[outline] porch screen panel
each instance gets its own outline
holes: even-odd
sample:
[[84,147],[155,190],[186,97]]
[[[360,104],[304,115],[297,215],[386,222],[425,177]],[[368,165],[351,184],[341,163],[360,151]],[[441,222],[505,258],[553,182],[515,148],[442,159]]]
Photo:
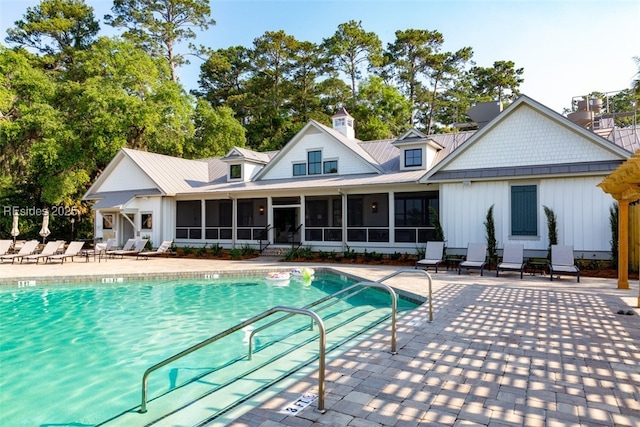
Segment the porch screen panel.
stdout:
[[396,194],[395,201],[395,227],[412,226],[431,226],[430,209],[428,208],[433,207],[438,212],[439,208],[438,197],[438,193],[411,193],[407,194]]
[[237,239],[244,240],[251,240],[252,236],[252,230],[251,228],[254,224],[254,206],[253,201],[248,201],[237,201],[237,223],[238,227],[236,231],[236,235]]
[[323,200],[307,198],[306,203],[305,209],[307,214],[305,225],[311,227],[321,227],[329,225],[329,219],[328,212],[329,200],[325,199]]
[[227,228],[230,232],[232,225],[232,202],[229,200],[207,200],[205,203],[205,238],[209,240],[216,240],[221,238],[220,235],[222,231],[221,228]]
[[362,197],[356,197],[348,196],[347,201],[347,227],[354,227],[363,226],[363,201]]
[[202,220],[201,201],[197,200],[198,201],[176,201],[176,238],[195,239],[200,239],[202,236]]
[[253,225],[253,202],[249,201],[238,201],[237,206],[238,211],[237,218],[237,222],[239,227],[247,227]]
[[537,225],[537,185],[521,185],[511,187],[511,234],[515,236],[535,236],[538,234]]
[[329,198],[316,198],[310,197],[305,200],[305,240],[310,241],[323,241],[323,236],[324,228],[329,225]]
[[439,192],[421,192],[419,193],[396,193],[394,201],[395,214],[394,218],[395,226],[395,241],[406,243],[423,243],[433,239],[435,235],[430,208],[434,209],[436,213],[439,211]]

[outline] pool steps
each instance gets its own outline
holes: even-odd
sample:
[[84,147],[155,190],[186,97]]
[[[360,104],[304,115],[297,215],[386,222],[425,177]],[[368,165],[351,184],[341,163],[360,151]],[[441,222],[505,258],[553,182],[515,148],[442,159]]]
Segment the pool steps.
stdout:
[[[317,357],[317,332],[311,332],[305,343],[300,346],[288,343],[286,339],[279,342],[277,356],[268,356],[262,351],[254,353],[254,361],[239,360],[232,364],[209,374],[176,390],[167,393],[150,401],[145,414],[138,413],[136,408],[100,425],[107,426],[153,425],[158,427],[171,426],[196,426],[208,420],[207,425],[224,425],[242,414],[243,408],[235,408],[245,400],[247,404],[245,411],[255,406],[256,402],[250,403],[257,394],[264,394],[269,387],[268,393],[277,393],[271,386],[280,381],[279,388],[295,380],[298,374],[283,373],[278,371],[277,366],[291,366],[298,367],[297,371],[308,375],[303,366],[308,366],[309,373],[318,368],[312,363]],[[365,339],[368,331],[378,330],[370,328],[388,319],[389,308],[354,307],[350,310],[332,315],[323,316],[327,324],[327,351],[333,349],[356,336]],[[240,379],[236,379],[238,371],[248,368],[249,373]],[[327,353],[327,359],[331,360],[331,354]],[[345,323],[351,327],[345,328]],[[257,369],[250,368],[259,365]],[[247,392],[254,389],[253,393]]]

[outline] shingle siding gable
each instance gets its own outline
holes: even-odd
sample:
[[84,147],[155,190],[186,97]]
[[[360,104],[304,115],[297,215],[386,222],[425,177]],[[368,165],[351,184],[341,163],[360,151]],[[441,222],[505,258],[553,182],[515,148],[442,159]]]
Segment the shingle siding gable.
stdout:
[[522,105],[505,120],[468,148],[462,155],[455,159],[443,169],[448,171],[465,169],[496,168],[573,163],[609,160],[620,160],[619,156],[589,141],[582,136],[568,128],[550,120],[530,107]]

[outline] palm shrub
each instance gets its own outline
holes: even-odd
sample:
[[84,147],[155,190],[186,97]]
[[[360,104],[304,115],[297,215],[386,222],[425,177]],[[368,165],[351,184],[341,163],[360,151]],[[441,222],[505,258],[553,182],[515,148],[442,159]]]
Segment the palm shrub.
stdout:
[[304,259],[308,260],[312,260],[314,257],[313,249],[312,246],[305,246],[307,247],[299,248],[298,251],[298,256]]
[[229,253],[231,258],[234,259],[241,259],[242,257],[242,250],[239,248],[235,248],[235,247],[231,249]]
[[220,256],[223,250],[223,247],[217,242],[213,244],[212,245],[210,248],[212,255],[216,256]]
[[489,257],[489,264],[490,266],[492,261],[497,262],[497,243],[495,235],[495,225],[493,213],[494,205],[492,204],[488,210],[484,224],[486,231],[487,246]]
[[548,237],[548,254],[547,258],[550,259],[551,253],[551,245],[558,245],[558,242],[557,218],[553,210],[547,206],[543,206],[544,211],[547,219]]
[[206,256],[208,251],[208,250],[206,242],[203,246],[196,249],[196,254],[198,257],[202,257]]
[[254,247],[249,244],[245,244],[241,246],[241,255],[244,256],[253,256],[256,250]]
[[619,229],[618,225],[619,209],[619,205],[615,202],[610,208],[610,223],[612,238],[610,242],[611,244],[611,254],[612,266],[617,269],[618,261],[618,249],[619,237],[618,233]]
[[430,218],[430,224],[435,228],[435,234],[434,239],[437,241],[445,241],[444,231],[443,230],[439,218],[438,212],[434,208],[430,206],[429,208]]
[[[440,241],[445,242],[445,237],[443,229],[440,222],[439,215],[435,208],[431,206],[429,208],[430,223],[434,228],[435,233],[434,238],[435,241]],[[446,243],[443,252],[443,256],[446,257]],[[424,257],[420,257],[421,253],[418,253],[418,259],[422,259]],[[426,247],[424,250],[426,251]]]

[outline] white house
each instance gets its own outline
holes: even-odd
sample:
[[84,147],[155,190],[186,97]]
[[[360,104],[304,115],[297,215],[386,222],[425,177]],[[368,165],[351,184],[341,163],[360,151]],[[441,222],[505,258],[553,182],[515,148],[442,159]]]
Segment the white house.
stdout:
[[558,218],[559,243],[573,245],[578,257],[608,259],[610,250],[609,210],[614,201],[596,185],[640,147],[637,141],[619,137],[614,142],[571,121],[523,95],[479,130],[429,136],[413,129],[396,139],[366,142],[354,138],[354,120],[344,109],[334,116],[331,128],[312,120],[278,152],[262,153],[235,147],[223,158],[188,160],[128,149],[121,150],[85,194],[84,200],[95,200],[95,238],[115,237],[121,242],[132,236],[147,236],[154,242],[171,239],[179,246],[198,246],[217,243],[225,247],[303,244],[317,250],[342,252],[347,246],[357,251],[413,253],[434,236],[430,207],[439,214],[449,253],[463,252],[469,242],[485,242],[484,222],[489,207],[493,205],[498,247],[508,242],[522,242],[529,253],[545,252],[548,245],[544,205],[553,210]]

